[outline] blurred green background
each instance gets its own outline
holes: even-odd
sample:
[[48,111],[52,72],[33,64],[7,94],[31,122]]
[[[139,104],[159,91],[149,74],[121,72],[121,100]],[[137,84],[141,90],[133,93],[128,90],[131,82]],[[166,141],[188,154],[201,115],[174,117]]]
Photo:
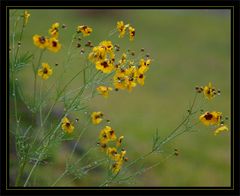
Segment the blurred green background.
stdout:
[[[142,87],[138,86],[130,93],[126,91],[112,92],[108,100],[98,95],[89,103],[92,110],[104,112],[111,121],[111,125],[116,131],[117,135],[125,135],[125,146],[129,160],[133,160],[139,156],[151,150],[152,144],[152,137],[156,129],[159,129],[160,136],[164,137],[180,123],[187,109],[189,102],[193,99],[195,86],[207,85],[210,80],[215,86],[221,90],[221,96],[217,96],[209,105],[208,110],[221,111],[225,115],[230,117],[230,36],[230,10],[190,10],[166,9],[121,10],[117,9],[107,10],[83,10],[79,9],[73,10],[52,10],[28,10],[31,15],[23,37],[22,49],[38,54],[39,50],[32,44],[32,35],[37,34],[47,35],[49,27],[55,22],[67,25],[67,29],[61,30],[59,39],[62,44],[62,50],[55,54],[49,52],[43,57],[50,64],[59,63],[58,68],[54,68],[56,74],[47,81],[51,85],[56,78],[66,57],[68,45],[77,26],[83,24],[88,25],[94,29],[91,36],[86,38],[97,44],[103,40],[109,40],[122,46],[120,48],[128,48],[138,51],[142,48],[149,52],[153,61],[146,76],[145,85]],[[179,148],[180,156],[171,158],[156,168],[138,177],[135,184],[130,186],[230,186],[230,136],[230,132],[214,136],[211,129],[200,125],[197,132],[182,135],[164,147],[165,154],[172,152],[174,148]],[[66,157],[70,150],[64,144],[55,151],[56,155],[48,165],[37,169],[34,180],[36,186],[49,186],[64,170]],[[118,35],[108,36],[110,31],[114,29],[116,24],[120,20],[132,24],[136,31],[135,42],[129,42],[128,38],[118,39]],[[96,186],[101,180],[101,175],[93,170],[88,177],[72,182],[72,177],[68,176],[59,182],[58,186]],[[32,73],[30,65],[18,75],[20,81],[26,94],[32,95]],[[99,128],[92,126],[82,139],[83,148],[87,149],[98,136]],[[69,77],[78,71],[82,60],[77,57],[72,60]],[[163,159],[164,155],[158,154],[151,157],[144,161],[144,165],[148,166]],[[16,174],[16,157],[13,151],[11,155],[10,172],[13,179]],[[73,87],[78,85],[78,81],[75,81]]]

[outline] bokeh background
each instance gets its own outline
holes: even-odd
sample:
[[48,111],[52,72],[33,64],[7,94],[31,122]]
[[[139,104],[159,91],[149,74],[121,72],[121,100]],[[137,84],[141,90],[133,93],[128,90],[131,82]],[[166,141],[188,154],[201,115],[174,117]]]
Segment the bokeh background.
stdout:
[[[31,16],[24,34],[22,47],[24,51],[31,51],[36,54],[38,50],[32,43],[32,35],[37,34],[46,34],[52,23],[57,22],[68,25],[66,30],[61,30],[60,39],[62,50],[57,54],[50,53],[43,57],[51,64],[58,63],[60,68],[65,59],[68,45],[77,26],[83,24],[93,27],[93,33],[89,38],[95,45],[101,41],[109,39],[125,48],[130,48],[136,51],[143,47],[149,53],[153,61],[149,70],[143,87],[138,86],[130,93],[126,91],[113,92],[107,100],[98,95],[90,103],[90,108],[104,112],[111,120],[111,125],[116,130],[117,134],[125,136],[125,146],[130,161],[151,150],[152,144],[152,137],[158,127],[160,136],[164,137],[180,123],[187,109],[189,102],[193,99],[195,86],[207,85],[211,81],[217,88],[221,89],[221,96],[217,96],[209,105],[209,110],[222,111],[225,115],[230,117],[230,81],[231,77],[230,72],[231,68],[230,53],[231,46],[230,39],[230,10],[205,9],[197,10],[166,9],[140,10],[122,10],[117,9],[107,10],[85,10],[81,9],[71,10],[66,9],[58,10],[35,10],[29,10]],[[230,170],[230,131],[214,137],[212,129],[200,125],[195,132],[182,135],[167,145],[164,150],[166,154],[171,152],[175,148],[179,149],[180,155],[167,160],[156,168],[138,177],[132,186],[230,186],[231,175]],[[48,165],[39,167],[35,172],[34,183],[38,186],[48,186],[64,171],[66,158],[70,150],[68,141],[55,150],[54,156]],[[96,186],[101,180],[101,168],[91,171],[87,177],[72,182],[72,175],[68,176],[59,182],[58,186]],[[120,20],[132,24],[136,30],[135,41],[130,43],[128,38],[119,39],[117,35],[108,36],[110,31],[114,29],[116,24]],[[32,94],[32,77],[31,65],[20,73],[18,77],[26,94]],[[81,141],[82,151],[86,150],[98,135],[98,128],[90,127],[89,131],[85,134]],[[13,149],[11,153],[10,169],[11,179],[15,178],[17,166],[15,153]],[[147,166],[163,159],[163,155],[159,154],[149,157],[143,164]],[[80,59],[75,58],[72,62],[69,72],[69,77],[79,69]],[[46,82],[53,83],[55,75]],[[78,85],[76,80],[74,86]]]

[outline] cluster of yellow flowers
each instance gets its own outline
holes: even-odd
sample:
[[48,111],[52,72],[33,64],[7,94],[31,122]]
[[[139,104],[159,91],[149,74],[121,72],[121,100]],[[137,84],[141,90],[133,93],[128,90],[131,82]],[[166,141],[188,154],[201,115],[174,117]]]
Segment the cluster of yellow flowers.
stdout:
[[[124,161],[127,161],[128,159],[126,156],[125,158],[126,152],[124,149],[120,149],[124,136],[120,136],[118,139],[117,137],[114,130],[109,126],[105,126],[100,132],[99,137],[99,141],[98,143],[100,147],[109,157],[113,162],[110,169],[112,170],[112,172],[116,174],[120,171]],[[96,125],[101,123],[103,119],[103,113],[101,112],[93,112],[91,116],[92,120],[92,123]],[[114,143],[114,147],[109,145],[113,143]]]
[[128,31],[129,33],[129,38],[131,42],[134,38],[135,36],[135,27],[134,29],[131,25],[130,27],[130,24],[124,24],[124,22],[122,21],[118,21],[117,24],[117,29],[119,32],[119,38],[123,38],[125,34],[127,29],[130,31]]
[[[115,58],[115,54],[114,47],[117,52],[121,48],[117,45],[113,45],[111,41],[104,40],[94,47],[93,48],[88,57],[89,60],[95,64],[96,69],[104,73],[108,74],[115,71],[113,78],[113,83],[115,90],[124,89],[131,91],[137,84],[144,85],[145,75],[144,75],[147,71],[151,62],[149,55],[146,55],[146,58],[142,58],[136,63],[130,56],[129,59],[125,52],[121,55],[118,61]],[[128,24],[124,25],[123,21],[119,21],[121,22],[117,22],[117,28],[120,33],[120,37],[123,37],[125,33],[127,28],[129,28],[129,32],[131,41],[135,35],[135,29]],[[96,88],[98,92],[105,97],[108,97],[109,93],[113,89],[110,87],[104,86],[100,86]],[[130,52],[132,53],[128,55],[135,56],[134,52]],[[141,51],[145,51],[142,48]]]
[[[60,44],[58,39],[59,35],[59,23],[53,23],[51,27],[48,32],[51,37],[49,39],[48,37],[36,34],[33,37],[33,43],[38,47],[41,49],[48,49],[48,50],[56,53],[57,52],[61,49],[61,44]],[[38,72],[37,72],[40,77],[45,80],[49,78],[52,75],[53,71],[49,64],[47,63],[42,63],[42,68],[38,69]],[[25,22],[26,23],[27,23],[29,15],[26,11],[24,14]]]
[[58,39],[59,33],[59,23],[54,23],[48,31],[51,37],[49,39],[48,37],[36,34],[33,37],[33,41],[36,46],[42,49],[48,48],[47,49],[53,52],[58,52],[61,48],[61,44],[60,44]]
[[[223,131],[228,131],[228,128],[225,124],[224,126],[224,121],[222,121],[223,115],[222,117],[222,112],[218,112],[216,111],[208,112],[208,111],[201,115],[200,115],[199,119],[203,124],[207,126],[211,125],[215,125],[219,126],[215,129],[214,134],[215,135],[216,135]],[[196,87],[196,89],[198,93],[202,93],[202,91],[204,95],[208,100],[212,100],[217,94],[220,95],[220,90],[216,91],[216,89],[214,88],[210,82],[209,82],[208,86],[200,87]]]

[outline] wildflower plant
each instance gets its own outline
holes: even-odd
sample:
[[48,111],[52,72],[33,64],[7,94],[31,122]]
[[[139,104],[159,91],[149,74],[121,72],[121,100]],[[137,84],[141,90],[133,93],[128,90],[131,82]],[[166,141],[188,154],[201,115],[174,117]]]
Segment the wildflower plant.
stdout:
[[[66,176],[73,175],[73,180],[80,179],[87,175],[92,175],[88,172],[98,167],[106,170],[106,175],[97,186],[106,186],[127,184],[138,176],[164,163],[160,161],[136,171],[130,170],[153,154],[162,153],[164,146],[175,138],[185,133],[195,131],[200,123],[212,129],[215,135],[228,130],[227,118],[219,111],[202,110],[207,105],[205,101],[212,102],[216,95],[220,94],[220,90],[215,89],[210,82],[207,86],[197,87],[193,100],[186,112],[182,121],[165,138],[161,134],[161,128],[157,129],[153,136],[152,147],[150,151],[136,159],[127,156],[127,152],[131,150],[127,148],[127,135],[122,135],[121,130],[117,130],[109,124],[109,120],[99,106],[98,111],[93,111],[89,108],[89,104],[94,96],[102,96],[106,98],[120,90],[133,91],[136,86],[143,86],[147,81],[147,73],[151,68],[153,60],[143,48],[139,50],[138,54],[132,50],[123,48],[108,38],[95,43],[89,40],[97,30],[85,24],[79,24],[73,31],[72,39],[68,46],[62,44],[62,35],[67,26],[57,21],[46,28],[46,34],[42,35],[37,32],[32,36],[31,42],[38,49],[36,54],[29,51],[22,51],[24,33],[31,18],[29,11],[14,10],[11,15],[10,52],[10,93],[13,104],[12,116],[15,123],[11,125],[10,130],[15,143],[18,161],[18,169],[15,181],[15,186],[37,186],[34,182],[33,177],[36,173],[37,168],[41,165],[48,166],[44,164],[52,155],[53,149],[67,142],[75,141],[71,151],[65,158],[66,162],[64,171],[48,186],[56,186]],[[126,24],[122,21],[118,21],[112,34],[121,39],[128,38],[130,45],[135,39],[137,29],[131,24]],[[31,95],[29,96],[23,91],[22,84],[18,79],[21,70],[29,68],[31,66],[33,79]],[[96,130],[95,139],[90,141],[91,147],[78,157],[74,156],[78,147],[84,144],[82,138],[84,134],[92,129]],[[64,48],[68,48],[65,60],[55,65],[44,57],[45,53],[56,55]],[[67,68],[71,69],[73,54],[81,61],[78,71],[72,75],[69,80],[65,79]],[[19,109],[20,100],[26,108],[31,120],[27,121]],[[86,161],[93,151],[101,155],[101,159]],[[163,161],[179,154],[179,149],[174,149]],[[70,88],[73,81],[77,81],[80,86],[76,89]],[[60,108],[58,114],[54,118],[54,112]],[[49,79],[54,80],[53,84],[49,83]],[[205,104],[200,104],[201,99]],[[60,76],[54,73],[60,72]],[[60,65],[63,69],[61,73]],[[20,32],[19,36],[15,35]]]

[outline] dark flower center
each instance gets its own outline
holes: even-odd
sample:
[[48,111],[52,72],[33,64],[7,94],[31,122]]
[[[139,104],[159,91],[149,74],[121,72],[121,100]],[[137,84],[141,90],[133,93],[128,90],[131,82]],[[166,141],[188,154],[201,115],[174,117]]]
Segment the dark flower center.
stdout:
[[66,127],[70,127],[70,123],[68,121],[66,124]]
[[55,41],[53,41],[52,44],[53,47],[57,47],[57,42]]
[[46,40],[44,36],[40,36],[42,37],[39,37],[39,42],[42,44],[44,44]]
[[98,115],[96,115],[95,118],[96,119],[100,118],[100,116]]
[[211,120],[213,117],[213,115],[209,113],[208,113],[203,117],[207,120]]
[[105,61],[100,64],[105,68],[109,67],[108,66],[108,63]]
[[112,135],[114,134],[114,130],[112,130],[109,132],[111,136]]
[[47,74],[48,73],[48,69],[46,68],[44,68],[43,71],[44,74]]
[[103,137],[103,138],[107,138],[107,136],[104,132]]

